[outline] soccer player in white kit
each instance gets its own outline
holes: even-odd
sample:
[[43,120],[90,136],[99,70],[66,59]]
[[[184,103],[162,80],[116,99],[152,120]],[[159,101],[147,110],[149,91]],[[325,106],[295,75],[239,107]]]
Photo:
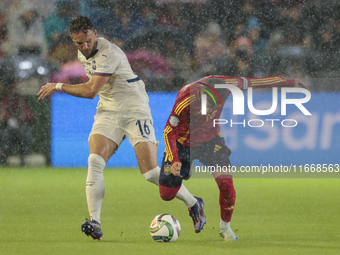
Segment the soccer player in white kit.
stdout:
[[[134,148],[140,170],[146,180],[158,185],[160,169],[157,160],[157,143],[154,132],[152,118],[144,83],[140,78],[133,73],[125,53],[114,44],[103,38],[97,38],[97,31],[93,29],[91,20],[85,16],[79,15],[71,21],[70,28],[71,37],[78,49],[78,58],[85,68],[89,81],[85,83],[74,85],[59,83],[48,83],[41,88],[37,95],[42,99],[58,91],[66,93],[73,96],[93,99],[99,94],[100,99],[97,106],[97,111],[92,129],[88,139],[89,145],[88,172],[86,183],[86,195],[90,219],[82,223],[82,232],[96,240],[100,240],[103,234],[101,230],[100,219],[101,207],[105,192],[103,171],[107,162],[116,151],[126,136]],[[183,185],[176,196],[183,201],[187,207],[192,207],[197,201]]]

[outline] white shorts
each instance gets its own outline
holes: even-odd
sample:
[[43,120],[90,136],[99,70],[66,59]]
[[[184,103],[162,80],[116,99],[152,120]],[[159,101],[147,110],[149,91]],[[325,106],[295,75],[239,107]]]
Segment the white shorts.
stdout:
[[119,147],[125,138],[127,138],[133,147],[137,144],[141,142],[151,142],[157,144],[152,119],[140,119],[142,120],[134,119],[127,119],[109,118],[110,114],[104,114],[97,114],[95,117],[95,121],[92,127],[89,137],[93,134],[100,134],[106,137],[115,142]]

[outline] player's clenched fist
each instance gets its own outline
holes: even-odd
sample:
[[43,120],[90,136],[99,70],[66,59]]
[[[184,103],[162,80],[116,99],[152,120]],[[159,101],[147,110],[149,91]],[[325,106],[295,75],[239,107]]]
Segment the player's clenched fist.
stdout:
[[53,93],[57,92],[56,87],[56,83],[47,83],[46,85],[42,86],[40,90],[37,94],[38,96],[39,94],[39,96],[38,100],[43,99],[48,96],[53,94]]
[[174,162],[171,167],[171,172],[174,176],[183,177],[180,174],[182,163],[180,162]]

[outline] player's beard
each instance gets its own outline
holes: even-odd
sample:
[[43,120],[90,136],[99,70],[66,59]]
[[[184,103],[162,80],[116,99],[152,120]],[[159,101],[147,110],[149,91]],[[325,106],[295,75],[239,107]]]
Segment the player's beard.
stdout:
[[94,46],[92,49],[80,50],[82,54],[86,57],[92,56],[90,55],[94,52],[95,48]]

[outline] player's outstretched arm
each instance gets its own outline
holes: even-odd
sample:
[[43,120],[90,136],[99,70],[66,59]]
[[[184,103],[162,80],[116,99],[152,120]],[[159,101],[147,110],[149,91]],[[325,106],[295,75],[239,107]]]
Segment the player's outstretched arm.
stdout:
[[[94,75],[90,80],[90,81],[86,83],[76,84],[78,85],[63,84],[61,91],[68,94],[73,96],[85,98],[94,99],[99,92],[102,87],[103,87],[110,77],[101,76],[97,75]],[[40,90],[37,94],[39,96],[38,100],[43,99],[48,96],[49,96],[58,91],[56,85],[56,83],[47,83],[46,85],[42,86]]]
[[299,79],[295,79],[295,87],[303,87],[307,89],[309,89],[309,85],[308,84],[304,82]]

